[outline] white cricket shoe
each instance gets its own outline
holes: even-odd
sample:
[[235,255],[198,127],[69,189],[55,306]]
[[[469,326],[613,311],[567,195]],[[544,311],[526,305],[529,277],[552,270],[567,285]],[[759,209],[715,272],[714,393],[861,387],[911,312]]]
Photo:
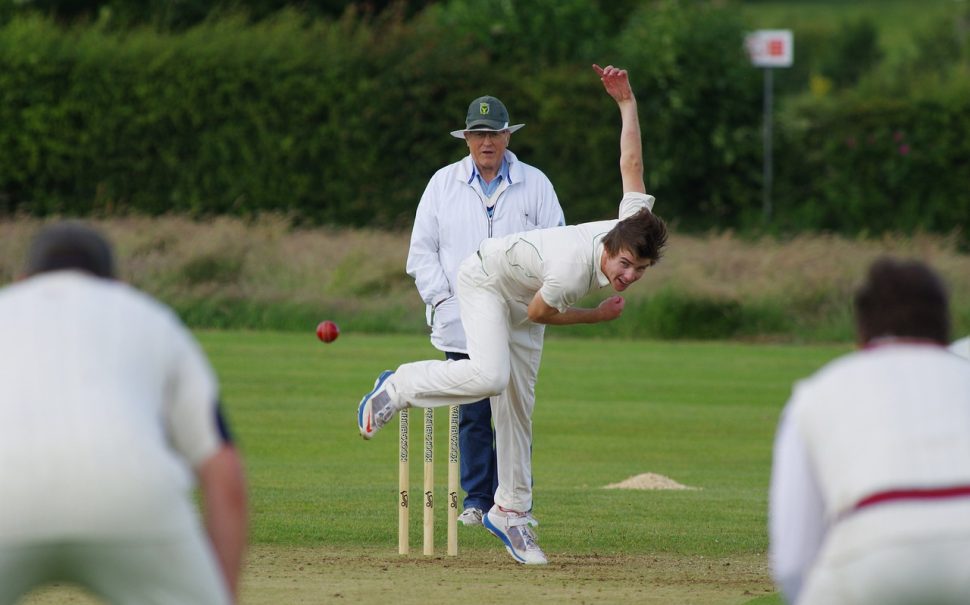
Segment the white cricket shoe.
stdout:
[[503,541],[509,554],[518,562],[526,564],[548,564],[547,559],[537,543],[535,534],[530,526],[537,526],[538,522],[528,512],[505,511],[501,510],[498,505],[494,505],[483,518],[483,524],[492,533]]
[[374,388],[361,399],[358,409],[358,425],[360,433],[364,439],[371,439],[376,432],[386,424],[400,408],[392,399],[387,388],[387,380],[394,372],[390,370],[385,370],[379,375],[374,384]]
[[478,526],[483,525],[483,513],[482,509],[475,507],[470,507],[465,509],[458,517],[458,521],[462,523],[465,526]]

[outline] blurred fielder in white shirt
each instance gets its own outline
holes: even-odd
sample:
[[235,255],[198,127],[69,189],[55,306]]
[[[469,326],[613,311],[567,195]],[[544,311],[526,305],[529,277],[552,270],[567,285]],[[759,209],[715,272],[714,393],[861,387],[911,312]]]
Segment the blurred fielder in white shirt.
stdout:
[[787,602],[802,605],[862,604],[883,605],[970,604],[970,371],[965,360],[947,349],[950,325],[947,296],[943,283],[931,269],[916,261],[903,262],[885,258],[874,263],[854,300],[859,350],[833,361],[795,387],[781,418],[775,443],[769,510],[771,571]]
[[[26,278],[0,290],[0,558],[0,604],[12,603],[38,585],[60,581],[80,584],[109,603],[191,604],[225,604],[234,600],[246,537],[246,495],[241,462],[220,412],[217,380],[202,350],[174,313],[148,296],[114,279],[112,249],[98,233],[76,222],[47,226],[34,240],[29,253]],[[202,526],[191,492],[198,480],[207,527]]]

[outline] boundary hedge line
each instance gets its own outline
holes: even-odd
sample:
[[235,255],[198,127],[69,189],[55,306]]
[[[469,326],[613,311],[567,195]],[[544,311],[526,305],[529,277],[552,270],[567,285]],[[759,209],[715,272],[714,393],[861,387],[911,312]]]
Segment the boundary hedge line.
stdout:
[[[139,29],[116,33],[96,24],[65,29],[41,18],[15,18],[0,28],[0,213],[95,215],[183,213],[194,216],[282,213],[309,224],[407,228],[426,181],[437,168],[466,154],[465,146],[447,133],[461,124],[469,99],[488,93],[506,100],[514,119],[529,125],[513,137],[511,148],[551,176],[571,223],[611,216],[620,193],[616,176],[618,116],[588,68],[593,61],[629,66],[640,103],[646,150],[648,185],[660,200],[657,211],[683,229],[748,229],[761,226],[760,72],[749,65],[741,46],[745,28],[728,5],[666,1],[641,5],[617,31],[604,31],[611,21],[593,0],[536,0],[540,9],[526,14],[513,3],[493,2],[502,29],[484,27],[472,0],[452,0],[408,18],[390,11],[376,20],[349,13],[337,21],[313,20],[290,10],[258,23],[228,16],[175,34]],[[937,99],[846,95],[796,104],[777,125],[776,228],[791,230],[970,232],[970,96],[955,94]]]

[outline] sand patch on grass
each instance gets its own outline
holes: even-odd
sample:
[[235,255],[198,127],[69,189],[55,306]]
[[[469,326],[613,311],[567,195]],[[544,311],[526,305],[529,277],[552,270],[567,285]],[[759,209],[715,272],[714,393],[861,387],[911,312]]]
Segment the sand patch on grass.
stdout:
[[623,489],[646,490],[696,490],[701,488],[686,486],[666,476],[654,473],[643,473],[628,478],[618,483],[615,483],[604,486],[604,489]]

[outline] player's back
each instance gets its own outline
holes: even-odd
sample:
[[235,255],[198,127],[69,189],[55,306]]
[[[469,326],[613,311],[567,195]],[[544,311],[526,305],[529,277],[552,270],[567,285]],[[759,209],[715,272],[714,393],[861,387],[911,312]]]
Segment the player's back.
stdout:
[[[0,538],[51,536],[103,537],[136,529],[150,533],[186,522],[184,494],[191,484],[191,476],[168,442],[163,407],[173,374],[182,326],[168,309],[132,288],[117,281],[95,278],[74,270],[41,274],[0,291],[0,355],[0,491],[4,496],[4,515],[0,516]],[[146,525],[146,514],[158,516]]]

